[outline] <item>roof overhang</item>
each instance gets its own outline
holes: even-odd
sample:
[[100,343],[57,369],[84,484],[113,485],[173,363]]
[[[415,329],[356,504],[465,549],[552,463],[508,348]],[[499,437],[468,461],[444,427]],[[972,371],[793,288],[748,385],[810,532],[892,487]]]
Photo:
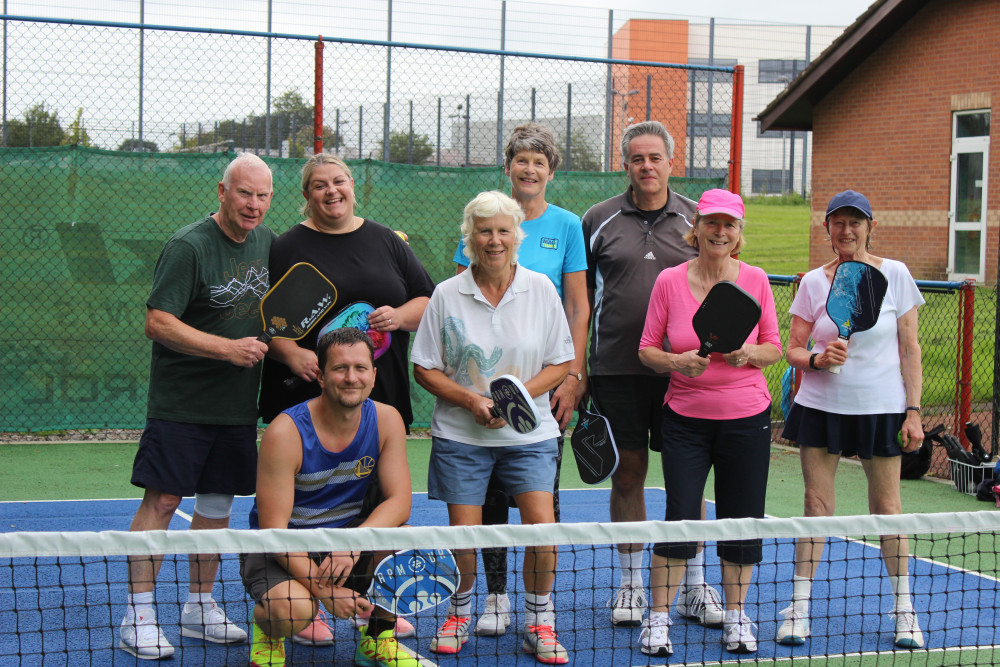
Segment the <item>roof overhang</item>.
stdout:
[[773,130],[812,130],[813,109],[823,97],[847,76],[922,8],[930,0],[879,0],[874,3],[801,73],[755,118],[760,121],[762,131]]

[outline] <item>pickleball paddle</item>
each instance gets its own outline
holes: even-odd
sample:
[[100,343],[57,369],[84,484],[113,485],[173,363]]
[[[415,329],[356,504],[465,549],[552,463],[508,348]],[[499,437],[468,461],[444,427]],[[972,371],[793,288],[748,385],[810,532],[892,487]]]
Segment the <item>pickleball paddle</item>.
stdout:
[[459,583],[459,571],[455,558],[449,549],[405,549],[385,558],[374,568],[372,581],[368,592],[374,604],[396,615],[408,616],[438,605],[448,600],[457,590]]
[[491,381],[490,386],[490,395],[494,403],[491,413],[496,417],[503,418],[512,429],[523,434],[532,431],[539,425],[540,419],[536,413],[534,401],[521,381],[512,375],[501,375]]
[[[344,307],[320,329],[317,335],[317,341],[324,335],[339,328],[356,328],[366,333],[371,341],[374,349],[374,359],[378,359],[389,349],[391,342],[391,332],[382,332],[371,329],[368,320],[369,316],[376,308],[367,302],[357,301]],[[302,379],[296,375],[285,380],[283,384],[287,390],[293,389],[303,383]]]
[[293,265],[268,291],[261,300],[260,307],[263,329],[256,339],[267,344],[274,338],[297,340],[305,336],[335,304],[337,299],[337,289],[315,267],[308,263],[301,262]]
[[[826,304],[826,312],[838,329],[838,338],[846,344],[854,333],[866,331],[874,327],[877,322],[887,287],[887,279],[877,268],[863,262],[851,260],[840,263],[835,272]],[[839,373],[842,367],[838,365],[827,368],[832,373]]]
[[581,403],[578,407],[578,420],[571,438],[571,443],[581,480],[588,484],[599,484],[613,475],[619,465],[619,457],[616,445],[607,419],[598,413],[586,409],[585,404]]
[[761,308],[757,300],[745,290],[731,281],[720,281],[713,286],[692,318],[692,324],[700,344],[698,355],[706,358],[711,352],[728,353],[738,349],[743,345],[760,320]]

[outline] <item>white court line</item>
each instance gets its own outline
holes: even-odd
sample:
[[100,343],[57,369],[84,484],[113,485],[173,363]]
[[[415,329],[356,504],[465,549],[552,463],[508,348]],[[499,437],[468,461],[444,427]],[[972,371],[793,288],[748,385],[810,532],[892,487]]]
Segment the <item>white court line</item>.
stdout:
[[[993,650],[1000,649],[1000,645],[986,645],[984,646],[950,647],[923,649],[900,649],[817,655],[813,654],[781,657],[764,658],[754,656],[754,664],[765,664],[803,662],[814,662],[822,660],[843,660],[869,657],[884,658],[892,663],[904,662],[903,656],[912,656],[936,654],[961,653],[972,651]],[[686,667],[707,667],[711,665],[732,665],[747,664],[748,660],[745,656],[743,659],[736,659],[706,662],[685,662]],[[908,658],[905,663],[909,664],[914,661]]]

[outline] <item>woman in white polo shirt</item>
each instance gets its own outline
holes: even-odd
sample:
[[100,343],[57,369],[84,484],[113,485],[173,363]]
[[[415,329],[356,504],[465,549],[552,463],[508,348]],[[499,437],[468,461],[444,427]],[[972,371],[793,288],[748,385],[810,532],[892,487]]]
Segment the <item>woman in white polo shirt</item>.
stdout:
[[[451,525],[481,525],[488,479],[494,472],[517,502],[523,524],[554,523],[553,494],[559,428],[548,407],[548,392],[561,383],[575,354],[562,304],[549,278],[516,264],[524,213],[513,199],[498,191],[480,193],[465,208],[461,230],[471,269],[438,284],[420,323],[411,352],[415,380],[436,397],[431,430],[433,440],[428,483],[429,497],[446,501]],[[554,612],[546,610],[554,577],[555,547],[527,548],[524,566],[525,604],[525,635],[522,648],[546,664],[568,663],[566,651],[556,640]],[[475,582],[475,552],[471,550],[457,554],[463,577],[450,606],[448,619],[438,631],[429,648],[436,653],[457,654],[468,638],[472,619],[472,595]],[[521,380],[533,398],[540,423],[535,430],[522,435],[491,415],[488,385],[492,379],[508,373]]]

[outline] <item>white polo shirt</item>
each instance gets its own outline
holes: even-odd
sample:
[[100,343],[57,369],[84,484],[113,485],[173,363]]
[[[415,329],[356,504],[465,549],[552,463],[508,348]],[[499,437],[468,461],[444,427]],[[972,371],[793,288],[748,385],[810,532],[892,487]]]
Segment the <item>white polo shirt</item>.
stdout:
[[[441,370],[452,380],[483,395],[487,395],[489,382],[495,377],[509,373],[525,383],[546,367],[575,359],[575,353],[563,306],[552,283],[546,276],[518,265],[513,282],[495,309],[484,297],[469,270],[446,280],[437,286],[423,315],[411,349],[411,362],[425,368]],[[537,414],[541,417],[539,426],[528,434],[519,434],[511,428],[487,429],[477,424],[471,412],[437,397],[431,427],[432,436],[480,446],[504,446],[535,443],[560,436],[558,425],[552,416],[547,393],[534,399]]]

